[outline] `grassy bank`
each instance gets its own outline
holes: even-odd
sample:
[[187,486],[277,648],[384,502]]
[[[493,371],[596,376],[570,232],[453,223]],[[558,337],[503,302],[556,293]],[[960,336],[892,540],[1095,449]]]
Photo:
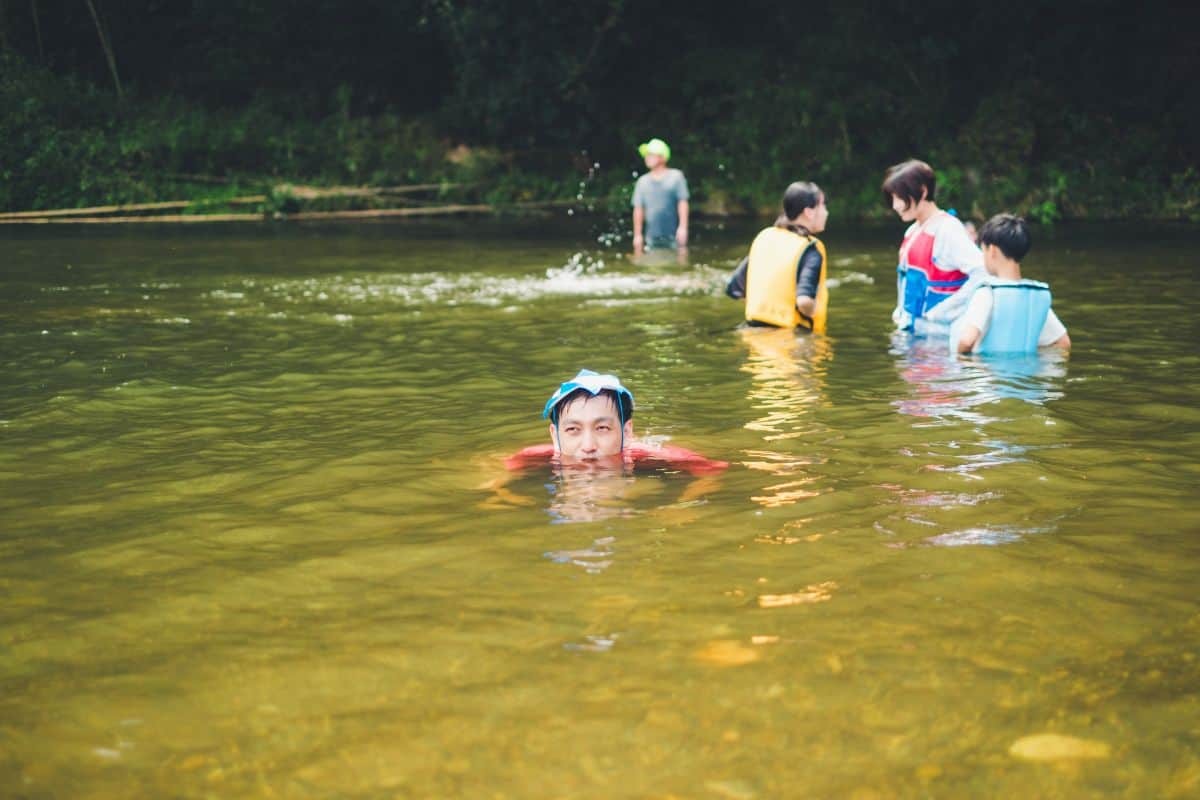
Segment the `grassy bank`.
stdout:
[[[112,92],[4,57],[0,73],[0,211],[19,211],[186,199],[193,201],[182,214],[230,212],[232,198],[261,193],[263,213],[296,211],[301,201],[287,186],[385,186],[442,183],[446,188],[405,201],[412,203],[510,203],[577,199],[604,212],[620,213],[627,207],[633,172],[640,167],[633,146],[645,133],[632,129],[615,131],[612,140],[629,143],[629,149],[609,158],[590,150],[500,147],[449,138],[435,116],[404,116],[387,112],[355,115],[352,90],[344,86],[316,107],[282,94],[263,95],[235,109],[213,109],[170,97],[143,97],[131,92],[121,102]],[[1155,161],[1156,135],[1152,126],[1115,135],[1102,120],[1056,120],[1052,130],[1068,132],[1051,143],[1033,122],[1040,112],[1019,96],[998,96],[982,101],[974,117],[918,153],[939,167],[942,184],[939,200],[966,216],[983,217],[1000,210],[1014,210],[1046,223],[1059,219],[1163,219],[1200,221],[1200,176],[1194,167],[1176,173]],[[837,213],[847,218],[887,217],[877,189],[885,165],[908,155],[883,133],[874,138],[853,137],[853,111],[832,104],[822,116],[806,113],[813,99],[789,87],[752,87],[713,106],[712,112],[689,122],[666,120],[664,128],[686,130],[672,139],[677,165],[688,173],[697,211],[714,215],[769,214],[788,181],[805,177],[823,184]],[[305,209],[372,208],[395,198],[342,196],[303,200]]]

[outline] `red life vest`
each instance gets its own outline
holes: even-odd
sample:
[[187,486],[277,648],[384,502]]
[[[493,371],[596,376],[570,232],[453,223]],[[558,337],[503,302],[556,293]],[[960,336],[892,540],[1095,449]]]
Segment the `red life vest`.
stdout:
[[904,283],[903,300],[904,309],[915,319],[957,291],[968,279],[967,274],[957,269],[946,270],[938,267],[934,262],[933,254],[936,235],[925,230],[923,226],[917,226],[914,232],[906,236],[900,246],[898,272]]

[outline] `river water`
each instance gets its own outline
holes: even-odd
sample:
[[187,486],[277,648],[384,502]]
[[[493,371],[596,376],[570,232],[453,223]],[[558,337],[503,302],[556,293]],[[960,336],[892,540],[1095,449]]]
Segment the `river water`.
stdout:
[[[670,257],[634,263],[582,221],[531,223],[119,230],[57,227],[3,231],[0,245],[0,795],[7,797],[584,797],[588,798],[1193,797],[1200,795],[1200,524],[1196,494],[1200,448],[1200,230],[1091,227],[1039,231],[1025,273],[1048,281],[1076,348],[1069,356],[953,360],[938,344],[890,334],[896,228],[830,232],[831,317],[827,338],[736,329],[741,310],[720,291],[754,227],[701,228],[685,266]],[[504,472],[503,456],[548,437],[539,409],[554,387],[581,367],[617,372],[637,396],[636,433],[732,462],[723,474],[699,478],[669,470],[581,478]]]

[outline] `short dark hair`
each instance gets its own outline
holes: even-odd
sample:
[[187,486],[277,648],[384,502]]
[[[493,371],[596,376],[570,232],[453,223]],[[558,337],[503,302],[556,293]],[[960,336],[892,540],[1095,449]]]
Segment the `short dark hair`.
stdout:
[[803,226],[795,225],[790,221],[807,209],[815,207],[819,204],[824,193],[816,183],[805,181],[798,181],[790,184],[785,191],[782,201],[783,213],[775,222],[776,226],[807,234],[808,232]]
[[619,394],[613,389],[603,389],[595,396],[587,388],[579,388],[564,396],[552,409],[549,416],[552,423],[558,425],[561,411],[577,400],[583,398],[590,399],[594,397],[602,396],[611,400],[618,411],[621,424],[633,418],[633,403],[629,395],[623,393]]
[[936,175],[931,166],[925,162],[915,159],[911,159],[889,167],[881,187],[885,204],[891,208],[893,195],[905,201],[906,209],[924,198],[934,202],[936,193]]
[[978,231],[978,241],[981,246],[994,245],[1009,259],[1020,262],[1031,248],[1031,239],[1027,223],[1023,218],[1007,213],[1001,213],[990,218]]
[[816,183],[805,181],[798,181],[790,184],[785,191],[782,202],[784,213],[789,218],[794,218],[808,208],[815,207],[819,204],[823,192]]

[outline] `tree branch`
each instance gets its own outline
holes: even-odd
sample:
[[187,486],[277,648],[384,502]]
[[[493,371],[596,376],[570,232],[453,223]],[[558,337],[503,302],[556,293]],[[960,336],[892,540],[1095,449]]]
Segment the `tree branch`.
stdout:
[[118,74],[114,55],[110,44],[104,32],[98,13],[92,0],[84,0],[93,19],[108,66],[114,82],[119,101],[123,101],[123,89]]

